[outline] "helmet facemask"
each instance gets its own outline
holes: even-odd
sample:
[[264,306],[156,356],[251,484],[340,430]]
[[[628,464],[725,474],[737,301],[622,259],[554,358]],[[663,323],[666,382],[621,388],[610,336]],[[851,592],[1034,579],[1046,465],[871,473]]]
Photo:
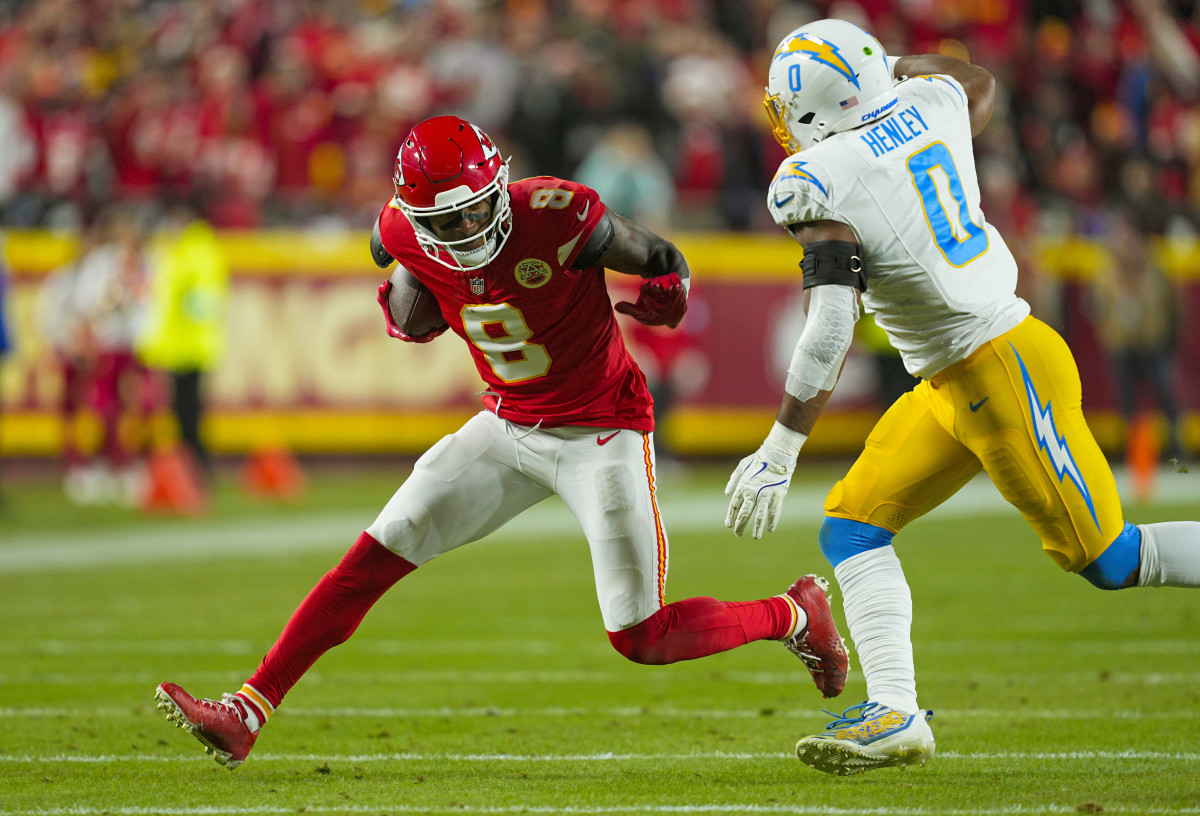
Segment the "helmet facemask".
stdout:
[[[500,252],[512,230],[511,198],[507,190],[508,169],[507,164],[498,171],[494,184],[474,194],[463,186],[460,200],[428,208],[410,206],[398,194],[395,202],[409,219],[420,247],[431,260],[454,270],[468,272],[486,265]],[[447,240],[440,238],[431,226],[432,222],[460,212],[488,199],[493,203],[489,222],[481,230],[463,239]],[[482,244],[472,249],[466,248],[483,238]],[[463,214],[466,220],[477,220],[470,214]]]

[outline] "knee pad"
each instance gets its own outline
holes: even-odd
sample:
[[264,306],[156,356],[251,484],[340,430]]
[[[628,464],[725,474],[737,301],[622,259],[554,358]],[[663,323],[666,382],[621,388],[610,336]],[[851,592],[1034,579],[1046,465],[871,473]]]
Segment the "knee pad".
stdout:
[[894,536],[892,532],[883,528],[861,522],[826,516],[819,533],[819,545],[823,553],[832,566],[836,567],[845,560],[862,552],[890,545]]
[[1127,580],[1140,565],[1141,532],[1133,525],[1126,522],[1124,529],[1110,545],[1091,563],[1078,573],[1095,586],[1105,590],[1116,590],[1124,588]]
[[594,479],[596,494],[600,507],[605,515],[618,514],[634,507],[637,499],[630,487],[632,473],[622,464],[610,464],[597,469]]
[[441,541],[428,508],[417,501],[411,501],[397,508],[392,501],[365,532],[392,552],[418,565],[423,564],[442,552]]

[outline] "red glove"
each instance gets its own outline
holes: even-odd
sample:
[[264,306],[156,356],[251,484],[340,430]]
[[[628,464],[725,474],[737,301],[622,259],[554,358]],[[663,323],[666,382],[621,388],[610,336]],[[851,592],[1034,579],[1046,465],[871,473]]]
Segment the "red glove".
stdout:
[[429,342],[442,334],[448,326],[440,328],[419,336],[413,336],[406,333],[395,323],[389,305],[389,296],[393,285],[390,280],[386,280],[378,287],[377,302],[381,305],[385,319],[387,331],[390,336],[407,342],[424,343]]
[[664,325],[674,329],[685,315],[687,308],[687,292],[678,273],[669,274],[643,280],[636,304],[622,302],[616,303],[615,310],[620,313],[631,316],[643,324],[653,326]]

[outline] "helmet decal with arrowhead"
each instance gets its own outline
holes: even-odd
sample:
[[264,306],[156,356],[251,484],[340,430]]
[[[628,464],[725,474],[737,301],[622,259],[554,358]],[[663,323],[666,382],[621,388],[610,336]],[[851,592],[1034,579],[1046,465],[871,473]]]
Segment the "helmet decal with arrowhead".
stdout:
[[470,124],[478,138],[483,151],[485,161],[489,160],[498,154],[499,150],[486,134],[476,125]]
[[791,154],[808,148],[832,134],[845,131],[882,117],[894,110],[896,101],[895,80],[888,66],[885,49],[871,34],[845,20],[830,18],[809,23],[792,31],[781,40],[770,63],[764,106],[776,140]]

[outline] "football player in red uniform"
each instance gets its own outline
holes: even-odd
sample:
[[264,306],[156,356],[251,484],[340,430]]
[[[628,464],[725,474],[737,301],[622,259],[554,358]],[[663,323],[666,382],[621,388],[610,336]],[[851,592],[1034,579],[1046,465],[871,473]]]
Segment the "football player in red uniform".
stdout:
[[[239,691],[217,700],[198,700],[172,682],[156,688],[157,703],[169,718],[198,738],[221,763],[233,769],[244,760],[263,725],[289,690],[324,651],[346,640],[382,593],[418,566],[447,551],[486,536],[529,507],[557,493],[577,517],[590,546],[602,619],[616,651],[638,663],[662,664],[714,654],[754,640],[781,640],[804,661],[825,697],[840,694],[846,680],[847,654],[830,613],[824,579],[806,575],[779,596],[737,604],[703,597],[666,604],[667,538],[655,496],[652,403],[642,374],[622,343],[605,283],[604,268],[643,278],[637,303],[618,303],[616,309],[648,324],[676,326],[684,315],[690,273],[675,245],[606,209],[593,190],[559,178],[537,177],[508,183],[508,163],[478,126],[446,115],[418,124],[403,143],[396,160],[395,195],[383,208],[371,239],[372,256],[381,268],[398,261],[398,275],[411,275],[435,297],[443,320],[429,320],[413,302],[389,310],[390,281],[379,287],[388,333],[405,341],[428,342],[448,328],[464,340],[487,387],[482,411],[431,448],[367,530],[299,606],[260,666]],[[421,291],[407,280],[398,293]]]

